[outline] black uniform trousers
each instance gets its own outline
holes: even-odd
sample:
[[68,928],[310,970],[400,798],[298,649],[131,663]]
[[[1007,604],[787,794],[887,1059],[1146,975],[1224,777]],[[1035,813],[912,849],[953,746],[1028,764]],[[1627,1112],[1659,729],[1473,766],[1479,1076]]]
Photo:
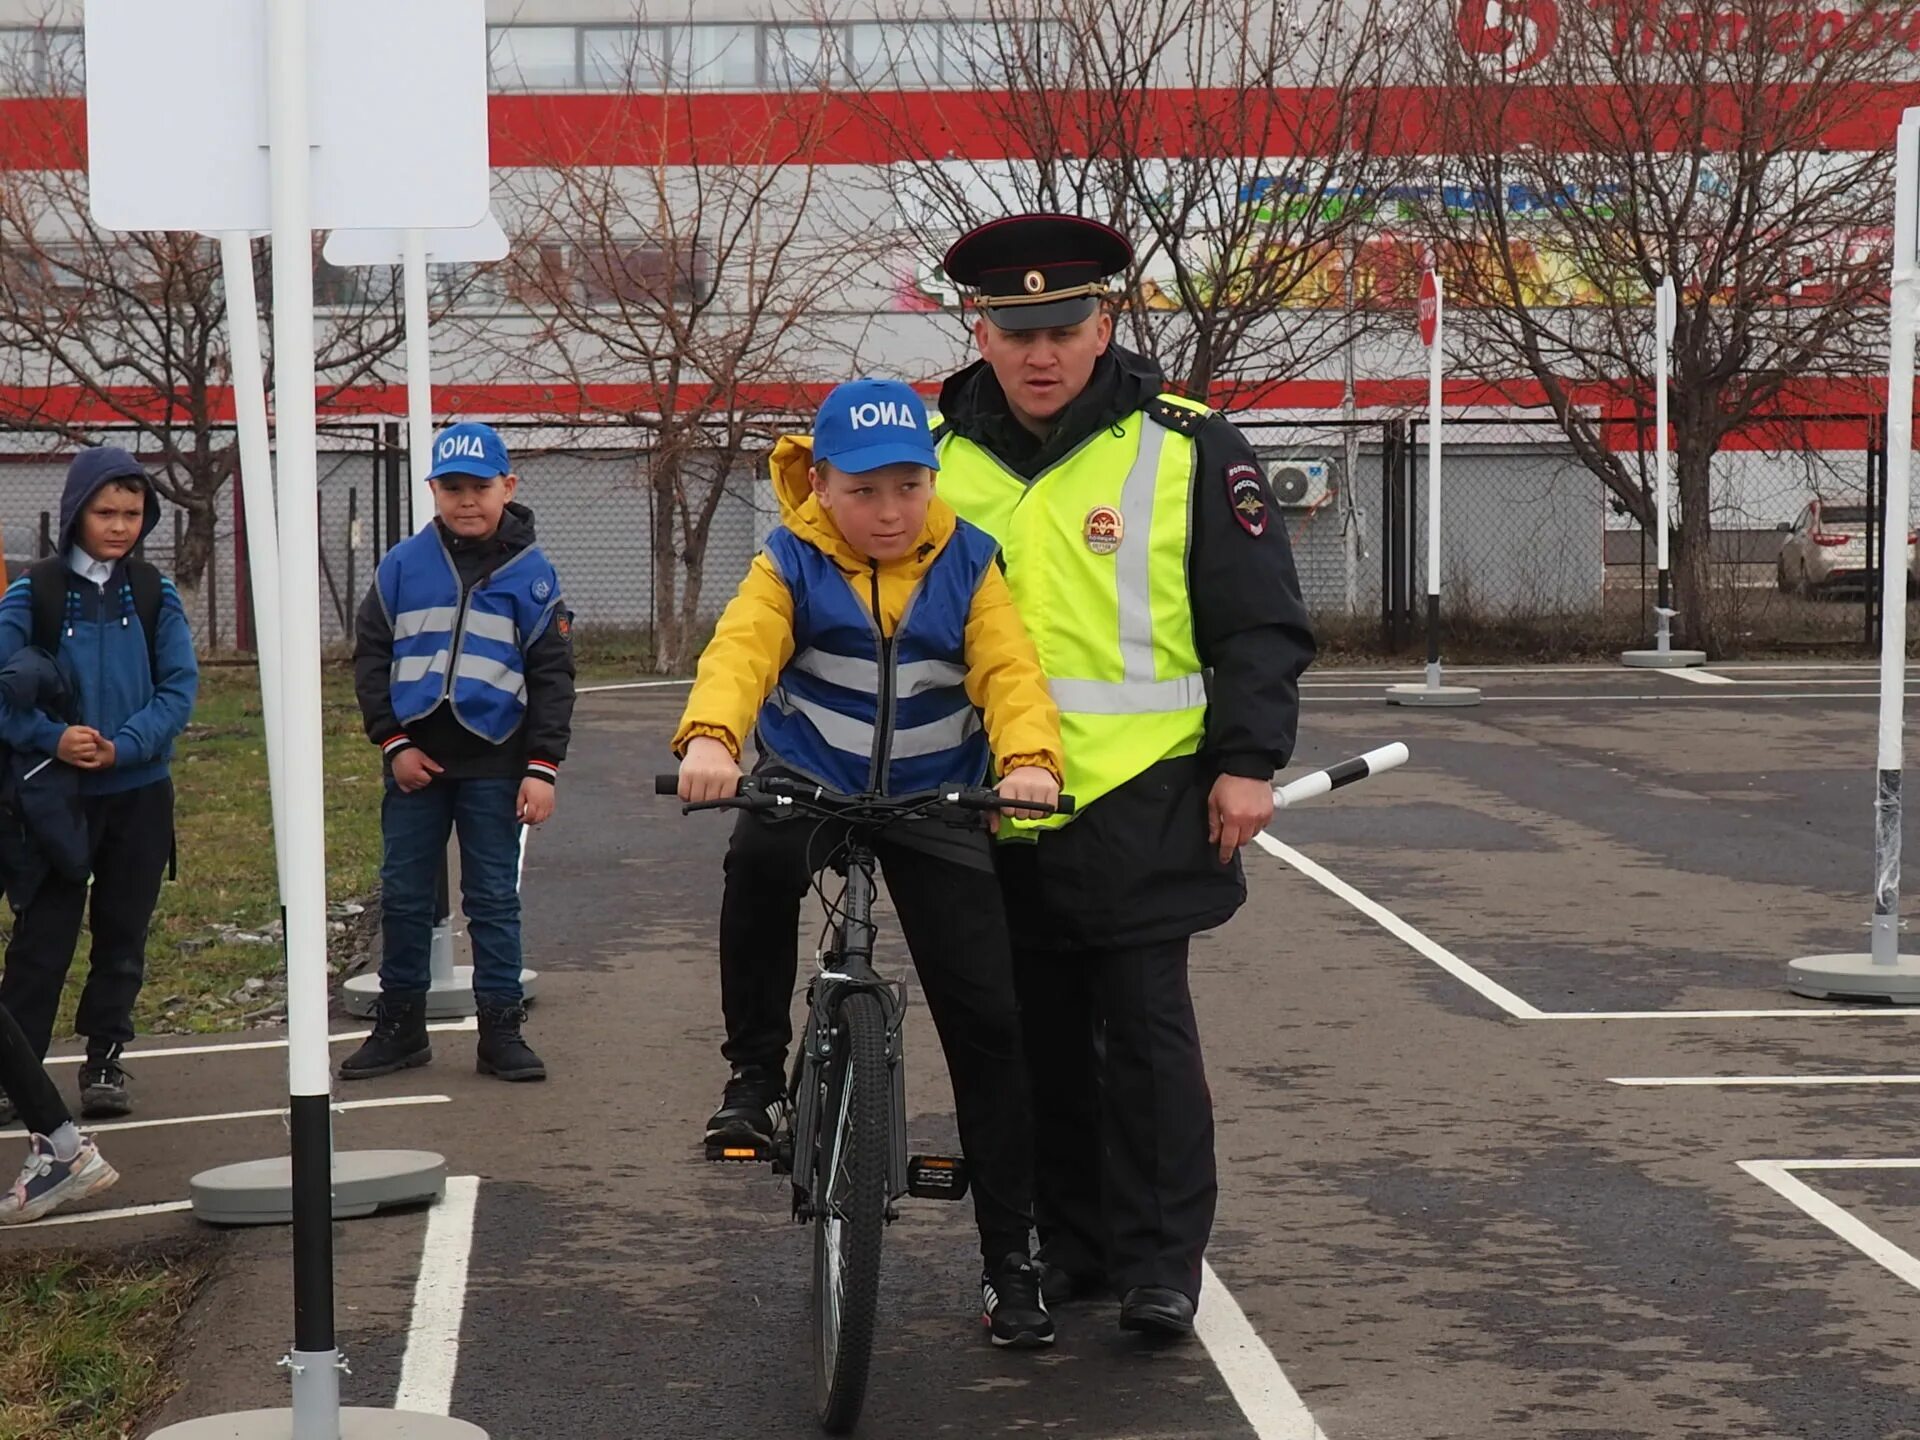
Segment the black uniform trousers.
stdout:
[[1015,974],[1034,1090],[1036,1216],[1042,1259],[1082,1277],[1105,1277],[1120,1295],[1137,1286],[1165,1286],[1199,1301],[1202,1257],[1211,1231],[1217,1198],[1213,1116],[1188,980],[1188,937],[1136,947],[1070,950],[1015,950]]
[[[1033,1130],[1004,908],[982,835],[979,844],[961,847],[977,856],[976,865],[883,836],[874,847],[945,1055],[953,1087],[957,1128],[967,1164],[983,1254],[991,1263],[1027,1250],[1031,1231]],[[825,865],[843,831],[804,820],[769,821],[756,814],[741,813],[726,858],[720,934],[722,997],[727,1033],[723,1054],[733,1066],[782,1067],[792,1037],[791,1010],[797,977],[799,912],[816,866]]]
[[7,1009],[0,1004],[0,1088],[16,1107],[31,1134],[49,1135],[72,1119],[30,1041]]
[[84,798],[91,852],[91,884],[49,874],[24,911],[17,912],[0,982],[0,1004],[10,1010],[39,1058],[48,1050],[65,981],[73,960],[83,915],[91,920],[92,946],[88,977],[78,1007],[76,1030],[88,1039],[90,1052],[128,1043],[133,1037],[133,1009],[144,978],[144,954],[149,925],[173,845],[173,788],[170,778],[128,790]]

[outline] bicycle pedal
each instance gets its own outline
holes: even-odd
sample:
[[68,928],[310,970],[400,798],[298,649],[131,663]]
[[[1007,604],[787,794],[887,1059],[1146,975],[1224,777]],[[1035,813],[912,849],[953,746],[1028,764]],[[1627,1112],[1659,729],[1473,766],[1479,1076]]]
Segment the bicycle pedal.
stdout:
[[955,1201],[963,1199],[968,1192],[969,1182],[964,1158],[956,1156],[915,1155],[909,1157],[907,1170],[908,1180],[908,1193],[916,1198]]
[[756,1140],[727,1137],[707,1140],[705,1144],[705,1156],[708,1161],[726,1163],[757,1163],[773,1159],[773,1148]]

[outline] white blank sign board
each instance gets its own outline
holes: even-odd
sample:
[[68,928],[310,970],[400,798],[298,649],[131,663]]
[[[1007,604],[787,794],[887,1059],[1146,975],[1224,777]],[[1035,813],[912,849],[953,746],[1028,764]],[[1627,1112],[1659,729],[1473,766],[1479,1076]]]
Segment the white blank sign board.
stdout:
[[[217,231],[270,229],[266,63],[267,0],[87,0],[84,13],[90,204],[97,223],[112,229]],[[310,7],[311,211],[315,228],[466,227],[480,221],[489,210],[485,0],[326,0]]]
[[[425,258],[429,263],[486,263],[504,259],[509,251],[508,239],[497,220],[490,214],[479,225],[458,229],[433,229],[421,231]],[[405,229],[360,230],[335,229],[330,235],[322,251],[327,262],[339,267],[398,265],[405,260]]]

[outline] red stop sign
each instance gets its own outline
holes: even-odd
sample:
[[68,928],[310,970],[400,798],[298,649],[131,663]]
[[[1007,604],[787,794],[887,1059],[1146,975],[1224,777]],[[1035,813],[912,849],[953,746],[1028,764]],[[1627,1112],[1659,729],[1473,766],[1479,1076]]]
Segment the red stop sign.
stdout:
[[1417,300],[1418,329],[1422,343],[1430,348],[1435,342],[1439,319],[1440,297],[1436,274],[1430,269],[1423,272]]

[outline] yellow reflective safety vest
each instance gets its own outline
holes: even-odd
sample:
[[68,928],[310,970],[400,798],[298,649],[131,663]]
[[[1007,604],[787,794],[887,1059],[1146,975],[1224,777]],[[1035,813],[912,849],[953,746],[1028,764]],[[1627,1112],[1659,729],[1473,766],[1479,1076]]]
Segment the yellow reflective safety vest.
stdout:
[[[1196,753],[1206,732],[1206,682],[1194,635],[1187,569],[1195,445],[1191,437],[1137,411],[1028,481],[977,443],[949,432],[939,442],[938,492],[961,516],[999,541],[1015,604],[1032,637],[1062,720],[1065,766],[1063,789],[1083,809],[1162,760]],[[1068,817],[1012,823],[1015,832],[1059,827]],[[1207,406],[1165,394],[1163,403],[1205,415]]]

